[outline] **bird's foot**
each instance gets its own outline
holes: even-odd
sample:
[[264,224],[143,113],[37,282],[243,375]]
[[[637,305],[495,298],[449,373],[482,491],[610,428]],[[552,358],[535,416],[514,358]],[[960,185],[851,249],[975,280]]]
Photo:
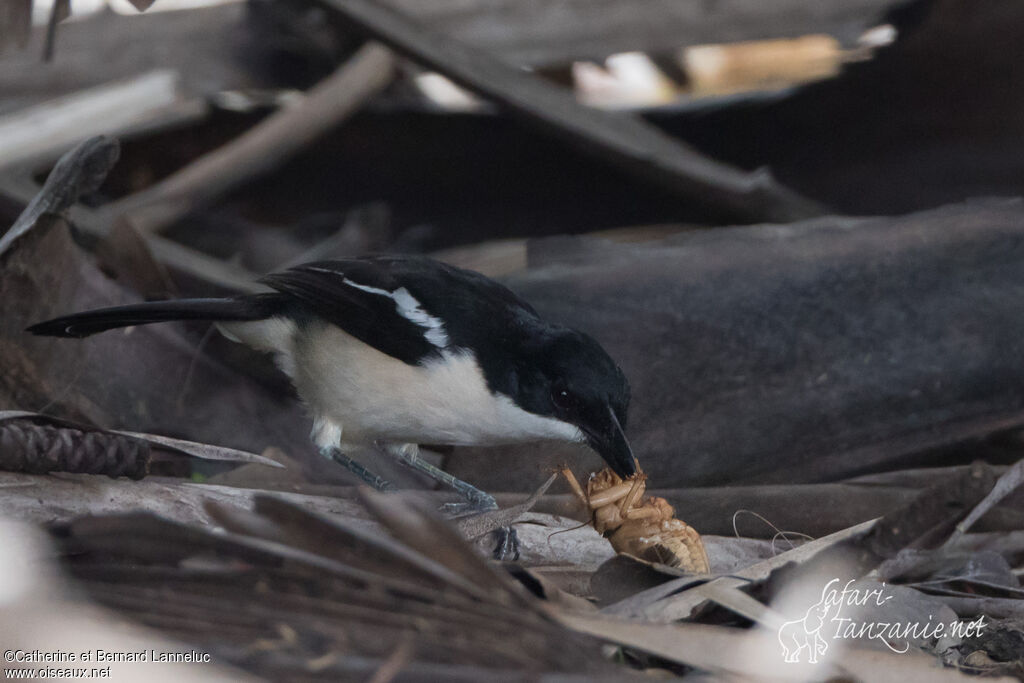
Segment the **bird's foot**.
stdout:
[[[420,457],[418,447],[414,444],[381,444],[384,449],[406,465],[429,476],[434,480],[449,486],[461,495],[466,501],[455,503],[447,503],[440,506],[440,511],[450,517],[454,517],[491,512],[499,509],[493,496],[463,481],[425,461]],[[520,543],[515,530],[509,526],[500,528],[492,532],[496,540],[493,557],[499,561],[516,560],[520,558]]]
[[496,561],[518,561],[520,558],[520,552],[521,548],[519,539],[515,528],[511,526],[507,526],[494,530],[492,534],[496,541],[496,545],[493,551],[493,556]]
[[442,504],[439,509],[445,514],[454,517],[472,514],[478,514],[497,510],[498,506],[495,499],[492,496],[476,489],[471,492],[462,493],[467,500],[463,502],[453,502]]
[[[515,561],[519,559],[521,547],[516,530],[511,526],[504,526],[489,533],[496,542],[492,554],[494,559],[500,561]],[[474,496],[472,501],[442,504],[439,509],[444,513],[453,517],[459,517],[472,514],[484,514],[499,509],[494,498],[488,494],[481,492],[479,496]]]

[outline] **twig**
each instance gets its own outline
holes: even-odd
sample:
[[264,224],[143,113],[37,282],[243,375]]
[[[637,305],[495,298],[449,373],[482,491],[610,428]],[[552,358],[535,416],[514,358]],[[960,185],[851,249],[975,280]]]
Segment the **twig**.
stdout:
[[375,672],[369,683],[391,683],[409,663],[415,651],[415,642],[411,636],[408,636],[396,646],[394,650]]
[[42,58],[44,62],[51,62],[54,55],[57,25],[70,14],[70,0],[54,0],[47,23],[47,27]]
[[96,190],[102,182],[119,157],[119,146],[118,141],[101,135],[84,141],[63,156],[50,173],[43,187],[19,216],[12,227],[0,239],[0,256],[4,253],[15,241],[31,229],[44,214],[62,214],[83,195]]
[[982,517],[1024,482],[1024,460],[1020,460],[999,478],[987,496],[973,508],[971,512],[959,523],[944,545],[949,546],[956,544],[965,533]]
[[766,171],[747,173],[713,160],[632,115],[621,112],[606,112],[580,105],[570,93],[535,76],[500,61],[485,52],[467,46],[447,36],[434,34],[412,19],[372,0],[317,0],[350,23],[414,59],[420,61],[480,95],[502,105],[532,123],[577,144],[583,150],[604,156],[620,167],[657,182],[669,190],[724,217],[748,221],[787,221],[822,214],[823,208],[776,183]]
[[190,211],[252,178],[267,172],[347,118],[392,80],[394,59],[389,50],[375,43],[364,46],[344,65],[309,91],[304,100],[297,105],[280,110],[235,139],[144,191],[103,207],[100,214],[109,217],[124,215],[142,232],[159,232]]

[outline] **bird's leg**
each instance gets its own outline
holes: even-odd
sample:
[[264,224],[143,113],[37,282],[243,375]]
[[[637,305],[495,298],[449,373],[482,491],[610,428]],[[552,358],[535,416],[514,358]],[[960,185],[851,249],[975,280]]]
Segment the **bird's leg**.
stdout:
[[472,512],[482,512],[498,509],[495,499],[489,494],[459,479],[422,459],[419,454],[419,450],[417,444],[383,444],[384,450],[407,466],[428,476],[434,480],[450,487],[466,499],[466,503],[447,504],[444,509],[449,512],[456,514]]
[[363,482],[379,491],[385,492],[393,490],[393,486],[386,480],[370,471],[362,464],[344,454],[338,446],[321,446],[319,450],[323,456],[341,465],[350,472],[359,478]]
[[324,457],[339,464],[362,481],[376,490],[384,492],[393,490],[392,484],[372,472],[359,462],[347,456],[342,449],[342,438],[343,430],[341,426],[321,415],[314,417],[310,438],[317,446],[320,454]]
[[[447,503],[441,508],[447,513],[456,515],[485,512],[498,509],[495,499],[489,494],[459,479],[422,459],[417,444],[382,444],[383,449],[404,464],[455,490],[466,499],[465,503]],[[496,560],[518,560],[520,556],[520,544],[515,529],[510,526],[494,530],[496,545],[492,554]]]

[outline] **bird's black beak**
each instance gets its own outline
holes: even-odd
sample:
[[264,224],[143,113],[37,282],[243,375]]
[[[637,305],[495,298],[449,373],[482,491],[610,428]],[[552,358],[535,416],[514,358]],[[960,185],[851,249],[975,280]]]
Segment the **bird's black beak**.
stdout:
[[607,416],[602,422],[601,429],[583,429],[589,444],[607,463],[616,474],[623,478],[635,475],[637,471],[637,463],[630,446],[618,419],[614,411],[610,406],[606,406]]

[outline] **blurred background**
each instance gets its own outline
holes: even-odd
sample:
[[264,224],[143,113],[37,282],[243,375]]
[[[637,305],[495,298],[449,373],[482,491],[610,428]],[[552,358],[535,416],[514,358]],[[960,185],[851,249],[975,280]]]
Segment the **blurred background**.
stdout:
[[[471,2],[448,0],[374,3],[198,0],[19,2],[6,4],[0,70],[0,196],[9,224],[39,188],[55,158],[88,135],[105,133],[121,140],[121,157],[100,187],[71,209],[76,255],[97,272],[72,276],[40,253],[38,283],[4,282],[17,306],[4,339],[28,366],[6,376],[2,394],[15,406],[255,450],[276,447],[333,482],[341,475],[310,458],[305,423],[284,381],[266,360],[226,342],[202,326],[137,334],[173,337],[180,367],[164,351],[110,334],[72,345],[24,338],[24,324],[86,304],[81,278],[96,279],[89,303],[241,291],[258,275],[302,261],[374,253],[428,253],[505,280],[549,316],[592,333],[610,349],[634,384],[631,434],[645,467],[666,486],[777,480],[821,481],[909,463],[954,461],[934,450],[999,431],[1023,408],[1009,288],[1020,285],[1009,270],[995,274],[988,251],[1010,256],[991,220],[1013,225],[1022,181],[1017,29],[1024,14],[1013,2],[971,7],[953,0],[757,3]],[[486,486],[528,491],[556,460],[593,464],[589,454],[537,447],[444,455],[451,469]],[[739,228],[764,222],[790,228]],[[495,475],[495,458],[511,468]]]
[[[818,537],[897,510],[911,497],[980,460],[1001,468],[1021,459],[1024,418],[1024,69],[1024,5],[1010,0],[636,0],[6,0],[0,17],[0,409],[40,413],[102,428],[145,432],[261,454],[288,468],[196,458],[162,462],[158,481],[352,499],[349,475],[319,458],[308,439],[309,419],[271,360],[218,337],[207,324],[160,325],[73,341],[28,337],[25,326],[70,311],[137,300],[246,292],[261,274],[307,261],[380,253],[425,254],[499,278],[549,318],[594,334],[622,366],[634,390],[627,431],[650,483],[701,533],[771,538],[780,528]],[[434,463],[513,504],[564,463],[581,473],[601,466],[588,449],[542,443],[472,450],[428,445]],[[46,184],[59,157],[95,134],[119,140],[119,158],[95,184]],[[7,498],[7,513],[45,523],[92,511],[90,492],[44,489]],[[1024,510],[1010,499],[983,519],[981,529],[1020,529]],[[385,476],[414,489],[428,483],[377,458]],[[540,509],[565,512],[569,497],[559,483]],[[735,529],[737,510],[752,510],[772,523]],[[152,505],[184,494],[173,488],[150,492]]]

